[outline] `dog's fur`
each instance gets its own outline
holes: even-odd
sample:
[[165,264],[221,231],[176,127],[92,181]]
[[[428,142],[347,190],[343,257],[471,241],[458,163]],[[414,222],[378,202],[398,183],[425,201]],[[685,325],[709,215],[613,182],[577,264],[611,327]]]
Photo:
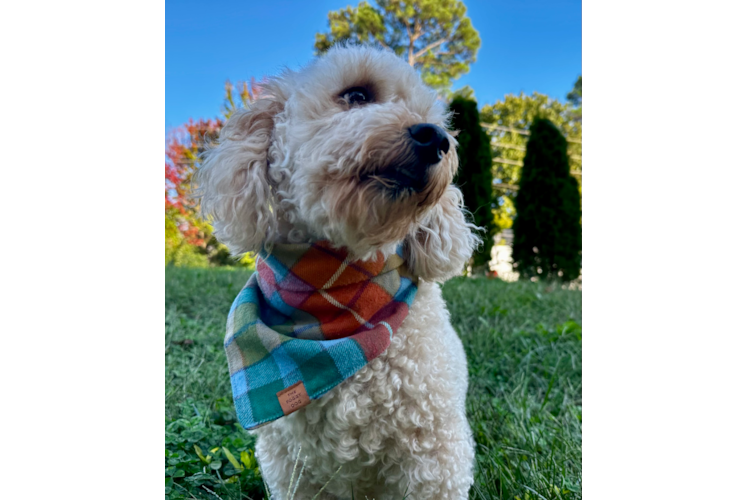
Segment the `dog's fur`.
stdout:
[[[389,256],[403,243],[407,263],[420,280],[418,292],[408,315],[386,352],[327,394],[297,412],[257,429],[256,455],[274,498],[284,500],[299,447],[306,464],[295,499],[312,498],[342,465],[320,498],[356,497],[382,500],[408,498],[423,499],[466,499],[472,482],[474,444],[465,413],[468,371],[463,347],[451,325],[438,283],[460,273],[478,242],[463,214],[461,193],[451,182],[458,166],[455,139],[449,135],[450,149],[441,161],[430,169],[424,190],[393,190],[385,171],[409,154],[406,128],[424,122],[446,128],[449,117],[442,102],[422,82],[414,70],[392,53],[366,46],[336,47],[301,71],[288,71],[263,83],[263,96],[247,109],[234,114],[222,128],[218,145],[208,151],[196,178],[204,214],[212,219],[216,235],[235,255],[279,242],[328,240],[360,259],[373,258],[379,250]],[[375,97],[373,104],[350,104],[339,96],[351,87],[366,87]]]

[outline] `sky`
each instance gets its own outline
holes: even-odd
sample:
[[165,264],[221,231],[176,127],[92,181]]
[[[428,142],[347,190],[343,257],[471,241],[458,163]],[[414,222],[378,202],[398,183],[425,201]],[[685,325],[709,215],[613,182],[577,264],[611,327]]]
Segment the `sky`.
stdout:
[[[226,79],[235,82],[276,74],[282,67],[298,68],[312,60],[315,33],[327,30],[327,12],[358,4],[358,0],[270,0],[220,1],[166,0],[166,57],[165,120],[166,132],[190,119],[213,118],[220,115]],[[470,72],[454,82],[453,90],[468,84],[473,88],[480,106],[502,100],[505,94],[540,92],[563,101],[582,70],[581,0],[463,0],[474,27],[478,30],[482,43]]]

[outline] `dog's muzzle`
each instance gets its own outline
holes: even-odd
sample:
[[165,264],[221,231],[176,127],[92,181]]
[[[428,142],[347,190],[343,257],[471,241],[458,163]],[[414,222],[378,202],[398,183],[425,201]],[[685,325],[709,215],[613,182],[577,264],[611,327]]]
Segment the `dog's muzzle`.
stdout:
[[429,171],[433,165],[438,164],[449,150],[450,144],[448,136],[443,129],[432,124],[424,123],[411,126],[407,130],[408,153],[401,163],[392,166],[386,174],[396,183],[398,189],[408,189],[418,192],[422,191],[427,185],[429,177]]

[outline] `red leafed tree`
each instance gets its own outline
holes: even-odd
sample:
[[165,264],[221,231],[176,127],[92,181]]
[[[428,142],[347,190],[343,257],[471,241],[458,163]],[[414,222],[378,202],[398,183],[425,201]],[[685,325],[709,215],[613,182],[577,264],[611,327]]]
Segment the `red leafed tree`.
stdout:
[[[195,200],[190,197],[192,178],[200,163],[202,153],[208,144],[215,142],[225,119],[229,118],[240,106],[246,107],[254,100],[258,90],[257,83],[253,80],[242,83],[238,90],[231,82],[226,82],[223,118],[192,120],[169,133],[166,144],[165,165],[166,263],[178,265],[235,265],[236,261],[231,258],[227,249],[214,239],[210,225],[198,217],[198,207]],[[239,265],[248,265],[252,260],[246,258],[239,261]]]
[[190,198],[190,188],[192,177],[199,163],[200,154],[205,150],[205,144],[214,141],[217,137],[222,125],[221,121],[217,119],[201,120],[195,121],[190,119],[188,123],[171,132],[166,148],[165,177],[165,206],[167,214],[172,213],[177,219],[181,219],[178,227],[188,244],[201,246],[205,245],[205,234],[201,235],[200,224],[196,217],[196,206]]

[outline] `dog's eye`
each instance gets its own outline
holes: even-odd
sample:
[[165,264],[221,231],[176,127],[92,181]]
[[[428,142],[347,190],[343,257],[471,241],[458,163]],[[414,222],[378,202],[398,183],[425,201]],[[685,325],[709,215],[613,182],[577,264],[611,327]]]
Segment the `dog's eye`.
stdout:
[[371,94],[366,88],[360,87],[356,87],[349,89],[345,90],[340,96],[345,100],[347,104],[351,105],[360,104],[365,104],[373,101]]

